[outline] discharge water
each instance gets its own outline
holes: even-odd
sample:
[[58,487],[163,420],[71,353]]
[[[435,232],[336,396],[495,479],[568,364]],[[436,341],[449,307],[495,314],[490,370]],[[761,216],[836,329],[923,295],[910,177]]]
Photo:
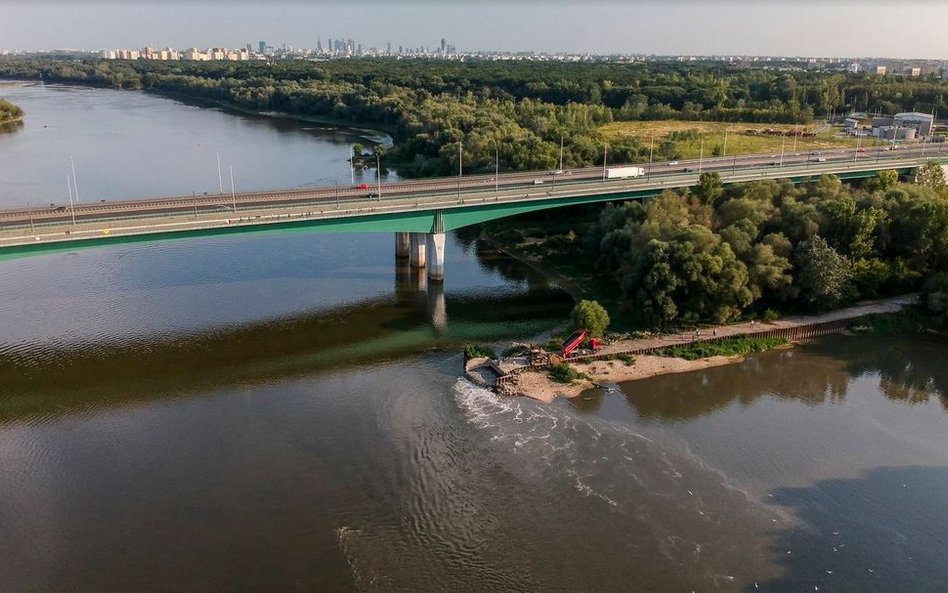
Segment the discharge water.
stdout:
[[[943,591],[948,580],[944,552],[948,547],[948,376],[945,340],[840,336],[750,358],[737,365],[599,388],[553,405],[499,397],[459,380],[461,344],[536,336],[564,321],[572,304],[561,290],[516,262],[481,250],[465,232],[450,238],[443,287],[396,263],[390,235],[290,234],[128,245],[0,262],[0,592],[31,591],[749,591]],[[20,97],[4,92],[33,116],[44,111],[59,122],[81,121],[90,108],[105,122],[144,112],[154,135],[148,148],[129,136],[112,139],[111,149],[161,161],[163,148],[199,121],[209,121],[203,143],[235,149],[233,134],[251,134],[246,150],[268,162],[293,142],[312,157],[305,165],[288,163],[284,186],[337,178],[347,139],[303,130],[308,124],[254,120],[131,92],[28,86]],[[7,159],[25,128],[0,136],[0,196],[16,204],[47,181],[19,170]],[[137,177],[144,165],[116,167],[98,191],[148,195],[181,192],[177,182]],[[81,125],[63,136],[93,153],[100,127]],[[193,157],[216,186],[215,149],[193,150]],[[27,139],[39,153],[66,155],[59,139]],[[90,184],[105,167],[83,161],[79,182]],[[244,183],[270,186],[278,175],[266,172]]]

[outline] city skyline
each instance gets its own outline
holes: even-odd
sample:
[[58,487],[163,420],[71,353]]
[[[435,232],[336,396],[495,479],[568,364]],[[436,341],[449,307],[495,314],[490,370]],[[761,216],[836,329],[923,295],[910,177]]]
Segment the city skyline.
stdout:
[[[579,8],[561,4],[522,3],[512,6],[493,2],[447,6],[415,2],[392,4],[367,3],[354,10],[351,5],[332,2],[315,5],[287,2],[266,6],[238,2],[222,12],[220,3],[62,3],[28,4],[17,1],[4,5],[7,17],[0,25],[0,49],[30,51],[61,49],[96,50],[127,47],[240,47],[263,40],[274,47],[316,48],[317,39],[353,38],[365,46],[385,50],[389,46],[440,48],[442,38],[462,52],[529,52],[593,54],[806,56],[948,59],[941,31],[948,18],[948,7],[931,2],[905,2],[894,10],[879,2],[837,2],[814,6],[780,2],[757,4],[734,2],[707,4],[683,1],[668,3],[596,3]],[[892,18],[892,12],[903,12],[902,18]]]

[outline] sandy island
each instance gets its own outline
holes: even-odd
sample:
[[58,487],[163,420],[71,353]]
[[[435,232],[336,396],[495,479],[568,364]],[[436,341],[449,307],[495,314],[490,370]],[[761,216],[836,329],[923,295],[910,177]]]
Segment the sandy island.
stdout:
[[548,376],[546,370],[524,372],[516,376],[509,387],[516,394],[549,403],[557,397],[576,397],[586,390],[604,383],[616,383],[637,380],[663,374],[686,372],[741,362],[745,358],[741,356],[717,356],[691,361],[685,359],[644,355],[637,355],[632,366],[620,360],[596,361],[588,363],[570,363],[573,368],[589,376],[591,379],[577,380],[570,384],[555,383]]

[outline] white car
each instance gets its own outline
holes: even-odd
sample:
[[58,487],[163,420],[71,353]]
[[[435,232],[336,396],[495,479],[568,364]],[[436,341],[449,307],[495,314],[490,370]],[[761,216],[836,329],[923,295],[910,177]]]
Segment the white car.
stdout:
[[540,185],[544,183],[542,180],[536,179],[532,181],[533,185]]
[[679,163],[679,161],[671,161],[667,163],[666,162],[666,166],[671,166],[678,165]]

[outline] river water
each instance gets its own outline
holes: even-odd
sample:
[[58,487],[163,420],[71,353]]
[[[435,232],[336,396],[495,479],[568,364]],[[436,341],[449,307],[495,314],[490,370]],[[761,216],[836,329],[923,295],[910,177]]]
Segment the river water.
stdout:
[[[464,234],[449,241],[443,289],[394,262],[391,236],[290,233],[119,246],[0,262],[0,592],[52,591],[945,591],[948,569],[942,558],[948,546],[948,370],[943,339],[840,336],[750,358],[743,363],[594,390],[550,406],[522,399],[500,399],[459,379],[461,343],[535,335],[563,321],[572,303],[564,293],[517,263],[481,250]],[[132,101],[155,102],[157,130],[192,112],[191,107],[131,92]],[[121,118],[125,103],[111,91],[87,90],[85,99]],[[211,111],[222,128],[248,126],[245,118]],[[264,126],[255,151],[282,150]],[[306,142],[334,146],[338,139],[309,135]],[[76,116],[65,103],[63,121]]]

